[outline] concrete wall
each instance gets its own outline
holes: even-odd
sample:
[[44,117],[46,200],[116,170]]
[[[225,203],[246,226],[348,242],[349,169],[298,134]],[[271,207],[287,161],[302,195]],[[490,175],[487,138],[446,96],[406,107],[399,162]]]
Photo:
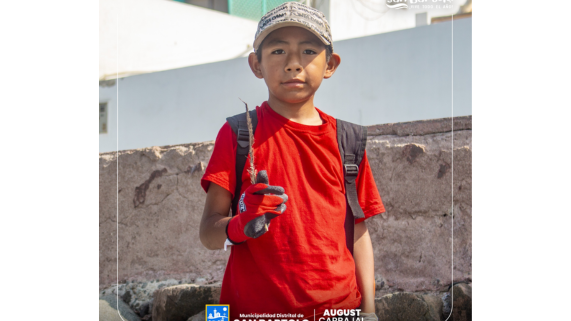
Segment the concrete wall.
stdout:
[[[427,26],[336,42],[335,49],[342,58],[341,66],[333,77],[324,81],[316,96],[315,105],[333,116],[356,123],[367,125],[449,117],[452,112],[452,71],[451,22],[446,22]],[[215,63],[122,78],[113,86],[100,88],[100,101],[116,106],[116,94],[118,85],[119,103],[119,150],[213,140],[227,117],[243,111],[243,104],[238,100],[239,96],[252,107],[259,105],[268,98],[267,88],[263,80],[257,79],[250,70],[246,58],[240,58]],[[471,18],[454,21],[454,116],[472,115],[471,77]],[[100,152],[117,150],[116,134],[111,132],[100,136]],[[117,117],[109,108],[109,128],[113,127]]]
[[[453,135],[450,119],[370,126],[367,151],[376,184],[387,211],[367,221],[374,247],[376,277],[379,285],[378,295],[396,291],[445,291],[454,276],[454,281],[471,281],[472,256],[471,225],[472,212],[471,133],[471,116],[455,118]],[[121,151],[117,160],[116,153],[100,153],[100,238],[100,290],[116,282],[117,269],[117,230],[119,242],[119,281],[143,282],[169,279],[180,280],[186,283],[215,283],[221,281],[229,252],[206,250],[199,241],[198,230],[206,195],[200,186],[200,179],[212,153],[213,143],[209,142]],[[454,220],[450,216],[453,202]],[[119,211],[119,219],[117,224],[117,199]],[[452,272],[452,251],[454,256],[454,268]],[[452,227],[454,246],[452,250]],[[117,169],[119,174],[117,187]]]

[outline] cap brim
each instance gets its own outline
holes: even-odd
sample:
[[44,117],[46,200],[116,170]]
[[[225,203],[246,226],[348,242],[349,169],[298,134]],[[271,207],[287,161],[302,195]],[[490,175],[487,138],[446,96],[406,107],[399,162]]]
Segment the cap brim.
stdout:
[[332,45],[318,33],[305,25],[301,23],[293,21],[287,21],[285,22],[278,23],[269,27],[260,33],[255,40],[254,45],[254,50],[257,51],[259,46],[263,41],[271,32],[283,27],[294,26],[303,28],[311,32],[326,45]]

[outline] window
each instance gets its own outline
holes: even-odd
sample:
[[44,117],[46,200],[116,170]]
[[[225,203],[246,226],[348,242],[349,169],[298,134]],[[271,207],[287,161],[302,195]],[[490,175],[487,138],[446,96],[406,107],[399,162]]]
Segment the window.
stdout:
[[176,0],[174,1],[183,2],[198,6],[215,10],[226,13],[228,13],[228,0]]
[[104,103],[99,103],[99,133],[102,134],[107,133],[107,104],[106,102]]

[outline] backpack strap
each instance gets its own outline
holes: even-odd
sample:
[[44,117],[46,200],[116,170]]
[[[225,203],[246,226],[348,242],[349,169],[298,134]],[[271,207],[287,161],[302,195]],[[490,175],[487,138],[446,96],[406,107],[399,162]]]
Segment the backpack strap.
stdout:
[[355,219],[365,217],[362,209],[359,204],[356,186],[356,179],[358,175],[360,164],[363,158],[367,140],[367,127],[359,125],[337,119],[337,132],[338,144],[344,171],[344,181],[347,203],[346,210],[345,225],[346,243],[349,250],[353,255],[354,235],[354,227]]
[[[236,170],[236,186],[232,203],[232,216],[237,215],[237,205],[239,201],[242,184],[242,174],[246,163],[249,150],[249,134],[247,125],[246,112],[226,118],[226,119],[237,137]],[[256,109],[249,111],[252,124],[253,133],[255,133],[258,121]]]
[[[349,250],[353,255],[354,233],[354,226],[355,218],[364,218],[364,214],[358,202],[356,186],[355,181],[358,174],[360,164],[363,158],[367,140],[367,128],[359,125],[337,119],[337,131],[338,145],[344,172],[344,181],[347,201],[345,223],[344,223],[346,238],[346,243]],[[242,183],[241,177],[245,166],[249,149],[249,137],[245,112],[234,116],[226,118],[237,138],[236,169],[236,186],[232,203],[232,216],[237,215],[237,205],[239,200]],[[251,110],[250,114],[254,134],[256,129],[258,120],[256,110]]]

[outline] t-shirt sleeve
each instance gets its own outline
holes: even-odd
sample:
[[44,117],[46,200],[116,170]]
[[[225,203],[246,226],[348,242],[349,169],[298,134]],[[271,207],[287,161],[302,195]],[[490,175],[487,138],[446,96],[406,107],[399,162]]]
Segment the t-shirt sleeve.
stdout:
[[236,144],[237,146],[236,137],[232,129],[227,121],[221,128],[217,136],[212,154],[201,181],[201,185],[205,192],[207,192],[211,182],[212,182],[226,189],[233,195],[236,184],[235,172]]
[[368,160],[366,150],[365,152],[359,168],[359,173],[356,182],[358,198],[359,203],[364,212],[365,218],[360,218],[355,220],[355,224],[362,222],[371,217],[385,212],[385,209],[378,191]]

